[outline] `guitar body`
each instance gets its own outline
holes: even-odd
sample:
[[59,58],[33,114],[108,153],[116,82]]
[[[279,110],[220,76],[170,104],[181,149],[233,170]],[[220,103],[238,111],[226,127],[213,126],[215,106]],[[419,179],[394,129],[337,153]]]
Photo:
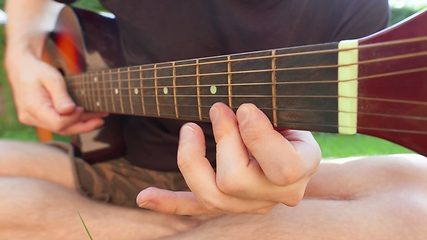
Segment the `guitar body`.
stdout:
[[427,156],[427,27],[427,11],[422,12],[400,24],[365,38],[331,43],[214,57],[126,67],[118,39],[119,33],[113,20],[88,11],[65,7],[60,14],[56,26],[47,42],[44,59],[64,73],[70,94],[76,102],[88,111],[105,111],[115,114],[108,117],[103,127],[91,133],[79,135],[73,143],[86,160],[94,162],[125,153],[125,145],[122,138],[120,117],[116,114],[124,114],[182,119],[194,121],[209,121],[208,112],[211,105],[216,102],[224,102],[235,110],[244,102],[253,102],[269,117],[274,127],[347,134],[361,133],[389,140]]
[[381,43],[402,41],[402,43],[379,46],[373,50],[368,48],[359,50],[359,62],[368,62],[376,58],[390,59],[382,62],[372,62],[359,65],[359,83],[358,90],[359,94],[358,125],[358,133],[374,136],[394,142],[407,147],[417,152],[427,155],[427,26],[427,12],[425,11],[407,19],[398,25],[384,30],[378,33],[360,40],[360,47]]
[[[105,69],[124,66],[125,62],[120,47],[118,29],[113,19],[82,9],[76,9],[65,6],[60,13],[54,28],[47,41],[43,56],[43,60],[55,67],[65,75],[75,74],[93,70]],[[87,161],[93,163],[107,159],[116,157],[124,154],[125,148],[124,141],[122,137],[120,116],[112,115],[105,119],[104,125],[100,128],[92,132],[78,135],[73,137],[72,143],[75,148],[76,154],[82,157]],[[38,130],[43,138],[47,140],[46,134],[43,130]]]

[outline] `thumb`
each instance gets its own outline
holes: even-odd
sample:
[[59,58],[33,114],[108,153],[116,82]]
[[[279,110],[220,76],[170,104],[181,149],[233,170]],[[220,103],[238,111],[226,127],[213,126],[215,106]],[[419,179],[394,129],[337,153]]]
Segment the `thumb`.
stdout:
[[41,77],[41,81],[43,85],[49,94],[52,100],[54,109],[60,114],[67,115],[73,113],[75,110],[76,105],[72,99],[68,94],[66,86],[65,81],[61,73],[49,65],[48,64],[44,64]]
[[167,190],[151,187],[149,187],[138,194],[136,201],[139,207],[142,208],[164,213],[168,214],[183,215],[199,215],[205,213],[206,211],[196,198],[193,193],[189,192],[175,192]]

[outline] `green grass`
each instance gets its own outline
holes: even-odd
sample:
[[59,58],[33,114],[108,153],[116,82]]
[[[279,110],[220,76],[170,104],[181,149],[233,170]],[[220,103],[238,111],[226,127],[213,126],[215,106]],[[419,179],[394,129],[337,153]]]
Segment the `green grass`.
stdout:
[[[386,141],[367,136],[358,135],[350,136],[344,136],[331,134],[315,133],[315,137],[322,148],[323,156],[327,158],[334,157],[343,157],[359,155],[372,155],[411,152],[406,149],[395,144],[390,143]],[[3,117],[0,116],[0,138],[7,139],[13,139],[29,141],[37,141],[37,139],[34,128],[22,125],[17,120],[12,98],[5,75],[4,68],[0,66],[0,84],[5,91],[3,92],[6,103],[7,114]],[[392,9],[393,22],[400,20],[417,11],[416,9],[404,9]],[[79,5],[90,8],[100,9],[101,7],[97,1],[92,1],[84,0],[79,2]],[[0,30],[0,46],[4,46],[4,29],[1,25]],[[3,66],[3,47],[0,47],[0,56],[1,66]],[[68,138],[55,135],[55,139],[64,140],[68,140]],[[0,0],[1,5],[3,1]]]
[[323,158],[346,157],[352,156],[371,155],[388,154],[405,153],[409,153],[413,151],[411,151],[405,148],[393,143],[380,139],[373,137],[358,134],[350,136],[344,135],[333,134],[317,133],[313,133],[320,146],[322,150]]

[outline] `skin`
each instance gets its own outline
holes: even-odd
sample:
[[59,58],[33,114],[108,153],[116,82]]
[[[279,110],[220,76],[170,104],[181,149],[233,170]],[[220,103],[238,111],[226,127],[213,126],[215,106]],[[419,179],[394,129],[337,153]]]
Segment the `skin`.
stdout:
[[67,92],[64,80],[60,72],[40,60],[44,43],[46,36],[46,32],[42,24],[46,19],[42,13],[49,10],[49,0],[41,0],[27,1],[19,0],[17,1],[7,1],[5,7],[8,17],[8,21],[6,25],[6,39],[7,43],[5,55],[5,66],[7,70],[8,78],[12,88],[19,121],[24,124],[41,127],[59,134],[66,135],[87,132],[95,129],[103,124],[102,118],[108,115],[105,113],[85,113],[81,107],[77,107]]
[[202,130],[195,123],[188,123],[181,129],[178,153],[178,165],[187,183],[192,192],[173,192],[165,190],[150,188],[141,192],[137,199],[138,204],[142,207],[162,212],[183,215],[200,215],[224,213],[267,213],[279,203],[291,206],[297,205],[302,198],[308,181],[317,168],[321,157],[320,149],[310,132],[285,130],[276,131],[263,113],[252,104],[244,104],[238,110],[236,116],[225,104],[217,103],[209,110],[217,147],[217,168],[215,172],[205,157],[205,144]]
[[[308,132],[285,130],[278,132],[273,129],[267,117],[253,105],[243,105],[237,112],[237,116],[223,104],[216,104],[210,112],[218,150],[218,168],[216,174],[205,158],[205,146],[203,133],[199,127],[194,124],[187,124],[182,127],[178,155],[178,164],[193,193],[173,193],[151,188],[146,191],[151,195],[172,194],[177,198],[169,198],[179,205],[175,206],[176,211],[168,209],[161,212],[185,215],[202,215],[216,213],[266,213],[280,202],[293,207],[301,200],[308,180],[317,168],[321,157],[320,150],[312,135]],[[56,69],[41,61],[42,48],[46,34],[41,27],[52,3],[48,0],[39,0],[28,2],[24,0],[7,1],[6,10],[10,18],[6,27],[7,43],[5,62],[9,80],[13,90],[19,120],[24,124],[41,127],[60,134],[74,134],[90,131],[102,125],[104,113],[85,113],[81,107],[77,107],[66,91],[64,79]],[[155,208],[157,200],[145,197],[145,192],[137,199],[140,207]],[[248,178],[242,182],[235,181],[241,173]],[[286,161],[282,161],[282,156],[287,156]],[[232,179],[236,186],[229,185]],[[259,135],[260,130],[266,134]],[[258,191],[254,192],[254,184]]]
[[[69,156],[61,150],[41,144],[0,140],[0,190],[6,197],[0,199],[0,239],[79,239],[87,237],[80,221],[77,217],[76,209],[81,213],[95,239],[151,239],[155,238],[188,239],[421,239],[427,238],[426,225],[427,213],[426,158],[417,155],[389,156],[366,158],[350,161],[333,161],[320,164],[320,150],[310,133],[302,131],[274,130],[266,117],[253,105],[243,104],[235,114],[222,104],[215,104],[210,111],[218,152],[218,166],[215,172],[205,158],[204,138],[201,129],[193,123],[185,124],[181,130],[178,154],[178,164],[192,192],[174,192],[152,188],[141,191],[137,200],[141,207],[153,210],[129,209],[90,200],[76,191],[77,186]],[[5,61],[9,79],[12,86],[20,121],[25,124],[42,127],[61,134],[71,134],[89,131],[102,125],[104,113],[86,113],[72,102],[66,91],[62,76],[54,69],[39,60],[45,36],[39,27],[49,0],[8,0],[6,7],[9,18],[6,28],[8,42]],[[177,216],[194,215],[199,217]]]

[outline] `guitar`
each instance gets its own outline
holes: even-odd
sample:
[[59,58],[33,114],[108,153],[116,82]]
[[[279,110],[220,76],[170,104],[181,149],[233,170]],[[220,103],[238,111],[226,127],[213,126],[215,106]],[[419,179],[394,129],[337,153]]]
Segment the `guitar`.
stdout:
[[[275,127],[344,134],[366,134],[394,142],[421,154],[427,155],[427,27],[427,11],[421,12],[396,25],[370,36],[359,39],[330,43],[195,59],[126,67],[117,38],[119,34],[113,20],[84,10],[65,7],[59,15],[55,28],[50,35],[43,59],[64,73],[69,92],[77,104],[89,111],[104,111],[112,113],[171,118],[199,121],[209,121],[208,112],[211,105],[216,102],[223,102],[233,109],[246,102],[253,102],[268,116]],[[98,159],[124,150],[124,146],[117,139],[101,147],[85,151],[87,159],[94,152]],[[118,119],[107,120],[104,129]],[[107,136],[115,136],[115,129]],[[93,138],[93,134],[85,139]]]

